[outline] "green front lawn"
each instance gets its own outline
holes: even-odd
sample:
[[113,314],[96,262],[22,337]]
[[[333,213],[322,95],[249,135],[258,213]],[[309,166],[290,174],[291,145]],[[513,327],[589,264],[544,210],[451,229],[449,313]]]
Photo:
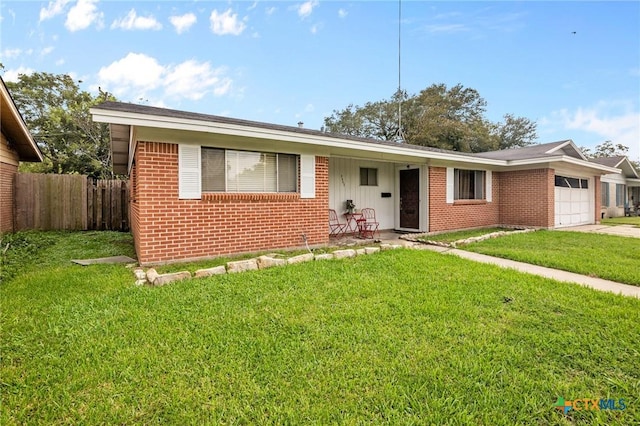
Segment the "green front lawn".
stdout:
[[632,216],[630,217],[624,217],[606,218],[601,220],[602,225],[633,225],[640,228],[640,216]]
[[585,233],[565,231],[539,231],[531,233],[517,234],[482,241],[464,246],[465,250],[568,271],[628,284],[640,286],[640,240],[635,238],[623,237],[591,233]]
[[474,229],[458,231],[449,232],[438,234],[426,235],[419,237],[419,240],[424,241],[433,241],[447,243],[452,243],[457,241],[474,237],[478,237],[495,232],[502,231],[512,231],[509,229],[496,227],[494,228],[490,228]]
[[[130,236],[112,233],[85,234],[85,256],[77,256],[73,247],[84,242],[79,234],[43,233],[49,241],[46,247],[14,252],[23,257],[0,287],[1,313],[0,424],[365,424],[469,424],[500,425],[527,424],[563,425],[576,424],[628,425],[640,422],[640,347],[640,300],[609,294],[431,252],[398,249],[352,259],[307,263],[274,269],[186,281],[159,288],[135,287],[133,274],[123,266],[99,265],[83,267],[69,263],[65,258],[129,254]],[[626,410],[570,411],[567,417],[553,407],[560,396],[567,400],[586,398],[624,399]],[[14,259],[11,249],[5,261]]]

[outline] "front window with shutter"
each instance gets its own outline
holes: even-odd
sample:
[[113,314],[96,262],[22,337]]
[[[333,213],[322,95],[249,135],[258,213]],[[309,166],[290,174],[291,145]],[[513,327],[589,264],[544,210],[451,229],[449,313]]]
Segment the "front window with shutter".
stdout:
[[228,150],[202,147],[202,192],[250,192],[254,193],[275,192],[297,192],[298,156],[290,154],[271,153],[244,151]]
[[486,172],[481,170],[471,170],[455,169],[454,176],[454,200],[480,200],[485,199],[485,176]]

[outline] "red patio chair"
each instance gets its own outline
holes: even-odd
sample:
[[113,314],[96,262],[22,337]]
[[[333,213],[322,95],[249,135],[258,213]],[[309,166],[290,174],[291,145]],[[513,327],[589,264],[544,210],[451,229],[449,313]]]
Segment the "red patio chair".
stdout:
[[362,217],[358,222],[360,237],[365,238],[374,238],[376,231],[380,237],[379,227],[379,223],[376,218],[375,210],[372,208],[363,208],[361,212],[362,213]]
[[347,227],[347,223],[340,223],[336,211],[332,209],[329,209],[329,218],[330,236],[334,236],[338,237],[342,236],[345,232]]

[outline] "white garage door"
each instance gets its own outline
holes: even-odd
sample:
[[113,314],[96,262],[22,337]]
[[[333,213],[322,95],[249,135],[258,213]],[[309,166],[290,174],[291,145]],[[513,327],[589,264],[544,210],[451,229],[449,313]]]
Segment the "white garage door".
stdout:
[[591,192],[589,188],[589,181],[585,179],[556,175],[555,178],[555,227],[562,227],[593,223],[592,201]]

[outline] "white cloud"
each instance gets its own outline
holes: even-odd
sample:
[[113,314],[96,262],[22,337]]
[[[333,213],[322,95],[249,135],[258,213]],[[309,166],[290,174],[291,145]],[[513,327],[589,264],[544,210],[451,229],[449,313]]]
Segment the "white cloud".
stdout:
[[245,23],[239,20],[237,14],[233,13],[231,9],[229,9],[225,12],[220,14],[217,10],[213,10],[210,16],[211,29],[215,35],[225,35],[227,34],[238,35],[242,33],[246,27]]
[[123,18],[116,20],[111,24],[111,28],[114,29],[120,28],[126,30],[158,30],[162,29],[162,25],[152,16],[138,16],[135,9],[131,9],[127,15]]
[[348,14],[348,12],[344,9],[340,8],[338,11],[338,14],[339,18],[346,18],[346,17]]
[[50,1],[47,7],[40,8],[39,21],[41,22],[45,20],[50,19],[58,15],[63,13],[65,6],[72,0],[57,0],[53,1]]
[[548,127],[560,127],[570,135],[577,132],[584,132],[586,138],[591,137],[591,142],[587,141],[577,140],[570,136],[578,146],[588,145],[593,146],[610,139],[614,144],[621,144],[630,148],[629,155],[632,159],[640,157],[640,111],[630,102],[608,102],[602,101],[595,105],[587,108],[580,107],[572,112],[566,109],[553,112],[550,117],[546,117],[541,120],[540,125]]
[[309,113],[314,111],[315,109],[314,105],[310,103],[308,104],[307,104],[304,111]]
[[133,90],[142,91],[153,89],[161,85],[164,72],[164,67],[159,64],[156,59],[144,54],[130,53],[125,57],[105,67],[101,68],[98,73],[98,77],[101,83],[108,87],[118,96],[122,96]]
[[231,79],[219,76],[224,72],[224,68],[213,69],[208,62],[199,63],[194,60],[189,60],[175,66],[166,68],[166,77],[164,82],[165,88],[165,93],[170,96],[181,96],[193,100],[197,100],[203,98],[210,90],[218,97],[225,94],[229,91],[231,85]]
[[463,24],[437,24],[435,25],[427,25],[426,30],[431,33],[457,33],[467,31],[469,31],[469,28]]
[[72,32],[85,29],[95,23],[100,29],[103,25],[103,13],[97,11],[97,0],[78,0],[78,2],[70,9],[65,23],[65,27]]
[[49,46],[44,48],[43,48],[40,53],[41,56],[44,56],[50,54],[54,49],[54,47],[53,46]]
[[277,9],[275,8],[277,7],[270,7],[266,9],[265,10],[266,15],[273,15]]
[[5,49],[0,52],[0,57],[8,59],[17,57],[21,55],[22,51],[20,48],[15,48],[13,49]]
[[318,23],[313,25],[310,27],[310,32],[313,34],[317,34],[319,31],[323,26],[323,24],[322,23]]
[[189,29],[192,25],[196,23],[197,19],[193,13],[188,13],[181,16],[171,16],[169,19],[171,23],[174,27],[177,33],[180,34]]
[[312,14],[313,10],[320,3],[316,0],[309,0],[297,6],[297,11],[298,15],[302,18],[306,18]]
[[193,60],[189,60],[176,65],[171,64],[165,65],[160,64],[155,58],[140,53],[129,53],[127,56],[105,67],[101,68],[98,74],[98,83],[102,88],[112,92],[118,97],[126,97],[130,102],[153,97],[157,98],[152,102],[156,105],[165,97],[180,99],[198,100],[209,94],[216,96],[222,96],[228,94],[232,86],[232,80],[227,75],[224,67],[213,68],[209,62],[200,62]]
[[20,74],[29,75],[34,73],[35,71],[34,70],[30,68],[26,68],[21,66],[20,68],[5,71],[3,78],[6,82],[17,82]]
[[55,65],[59,66],[64,65],[65,61],[65,60],[61,58],[56,61],[55,60]]

